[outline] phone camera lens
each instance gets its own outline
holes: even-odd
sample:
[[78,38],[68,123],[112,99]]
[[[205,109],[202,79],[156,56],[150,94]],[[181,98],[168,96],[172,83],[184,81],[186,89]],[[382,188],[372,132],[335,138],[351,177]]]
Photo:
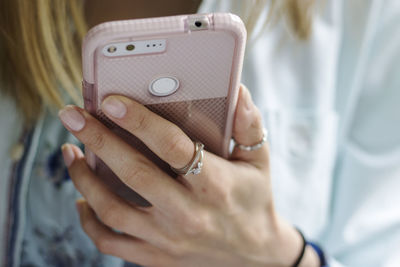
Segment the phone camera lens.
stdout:
[[201,21],[197,21],[194,23],[196,27],[200,28],[202,26],[202,22]]
[[126,50],[131,51],[133,51],[135,48],[135,46],[131,44],[130,44],[126,46]]

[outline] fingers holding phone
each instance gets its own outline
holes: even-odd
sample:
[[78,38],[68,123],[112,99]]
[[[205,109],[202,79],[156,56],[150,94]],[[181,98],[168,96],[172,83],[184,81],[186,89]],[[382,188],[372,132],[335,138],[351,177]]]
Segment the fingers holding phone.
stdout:
[[[206,151],[204,159],[204,171],[197,175],[189,175],[183,178],[190,182],[191,188],[184,187],[159,169],[153,162],[146,160],[140,152],[129,146],[123,140],[85,111],[75,107],[68,107],[59,114],[66,127],[105,162],[127,185],[148,199],[154,206],[146,208],[133,206],[109,189],[88,166],[79,148],[67,144],[63,150],[72,180],[86,200],[84,204],[78,203],[83,228],[101,251],[134,262],[153,265],[156,259],[171,266],[187,266],[208,262],[212,266],[219,266],[221,259],[213,255],[223,255],[229,266],[234,266],[234,262],[243,260],[240,255],[247,249],[264,252],[269,250],[257,247],[268,234],[259,231],[261,225],[276,225],[272,222],[265,223],[265,218],[275,218],[266,207],[272,205],[271,195],[265,183],[268,179],[268,172],[260,170],[245,160],[229,161]],[[138,112],[149,112],[146,116],[139,115],[136,119],[144,117],[143,125],[147,125],[143,130],[143,135],[170,142],[166,137],[175,131],[167,132],[175,127],[171,122],[162,121],[164,131],[159,131],[156,124],[151,124],[162,118],[130,99],[124,99],[126,106],[135,106]],[[70,118],[82,123],[77,132],[71,125]],[[191,143],[190,139],[182,133],[178,137]],[[80,114],[66,115],[71,110]],[[254,236],[258,236],[257,242],[252,242]],[[138,121],[128,122],[137,125]],[[113,228],[123,232],[116,233]],[[151,138],[145,142],[152,142]]]
[[107,116],[111,119],[119,126],[123,128],[133,135],[140,139],[148,148],[164,161],[174,168],[180,168],[186,165],[192,158],[194,151],[193,143],[190,139],[180,128],[149,110],[144,106],[137,102],[123,96],[110,96],[105,99],[101,105],[102,109]]
[[[246,34],[243,22],[236,15],[225,13],[199,14],[126,21],[122,24],[118,22],[106,22],[90,30],[85,39],[83,46],[83,93],[86,110],[122,139],[167,173],[171,173],[170,167],[183,170],[194,159],[194,166],[188,166],[188,172],[197,173],[205,172],[207,167],[201,168],[201,161],[204,149],[226,159],[229,157],[229,149],[244,53]],[[150,205],[133,191],[119,182],[118,175],[99,159],[91,149],[86,148],[86,157],[89,165],[101,179],[109,184],[113,191],[130,202],[142,205]],[[193,141],[202,143],[194,146]],[[158,130],[165,134],[158,136]],[[155,113],[159,116],[148,115]]]
[[[249,91],[243,84],[240,89],[240,90],[237,108],[235,113],[235,117],[233,131],[233,137],[236,144],[232,153],[231,159],[233,159],[245,161],[261,169],[267,170],[269,166],[269,157],[268,144],[265,144],[269,133],[264,129],[260,112],[253,102]],[[246,148],[244,149],[240,149],[239,145]]]
[[[72,133],[107,165],[124,185],[133,190],[137,190],[147,200],[151,203],[157,206],[172,209],[177,209],[182,201],[179,201],[186,193],[183,187],[172,179],[152,162],[136,149],[130,146],[123,140],[86,111],[78,107],[68,106],[59,112],[59,116],[65,127]],[[168,191],[163,192],[167,187]],[[79,125],[79,127],[74,126]]]

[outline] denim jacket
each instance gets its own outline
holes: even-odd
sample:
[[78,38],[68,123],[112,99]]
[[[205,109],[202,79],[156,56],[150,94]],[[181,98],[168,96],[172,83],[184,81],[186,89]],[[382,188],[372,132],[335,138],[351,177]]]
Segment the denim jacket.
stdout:
[[12,200],[7,208],[6,238],[2,240],[2,249],[4,253],[1,266],[23,266],[27,267],[40,266],[131,266],[120,259],[100,253],[83,231],[80,226],[78,214],[75,207],[75,200],[81,196],[74,187],[63,161],[60,146],[66,142],[78,144],[76,139],[68,132],[64,128],[54,114],[46,111],[33,129],[23,132],[19,141],[26,148],[21,158],[13,163],[9,174],[10,180],[8,190],[9,196]]

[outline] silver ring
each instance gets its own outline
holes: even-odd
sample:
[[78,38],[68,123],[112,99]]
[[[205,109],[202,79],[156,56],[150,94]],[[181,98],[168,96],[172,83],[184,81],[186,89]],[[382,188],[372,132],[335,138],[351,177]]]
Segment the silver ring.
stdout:
[[179,169],[176,169],[172,167],[171,168],[176,174],[185,176],[189,174],[193,174],[196,175],[200,173],[203,165],[203,160],[204,154],[203,149],[204,151],[204,145],[200,142],[195,141],[197,142],[194,142],[195,150],[192,160],[184,167]]
[[268,132],[264,127],[263,130],[263,136],[261,141],[253,145],[248,146],[237,143],[235,139],[233,139],[233,140],[235,144],[235,149],[236,147],[239,148],[240,150],[249,151],[254,151],[259,149],[267,142],[268,138]]

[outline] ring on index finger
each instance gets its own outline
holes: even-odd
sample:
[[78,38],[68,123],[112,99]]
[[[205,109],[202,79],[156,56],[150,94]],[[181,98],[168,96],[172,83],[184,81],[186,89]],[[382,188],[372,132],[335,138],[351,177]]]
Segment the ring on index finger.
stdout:
[[177,169],[172,167],[171,168],[176,174],[185,176],[189,174],[193,174],[196,175],[200,173],[203,166],[203,162],[204,154],[203,149],[204,151],[204,145],[200,142],[195,141],[197,142],[194,142],[195,149],[194,154],[191,161],[185,166],[182,168]]

